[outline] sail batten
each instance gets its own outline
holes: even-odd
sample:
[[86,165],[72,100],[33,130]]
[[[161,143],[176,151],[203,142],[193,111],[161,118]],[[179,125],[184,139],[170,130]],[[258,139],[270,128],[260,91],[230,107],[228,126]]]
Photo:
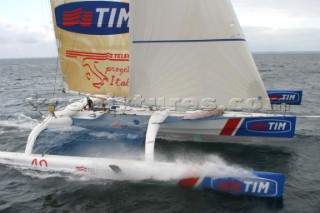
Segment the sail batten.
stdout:
[[228,109],[255,108],[259,105],[264,109],[270,109],[270,103],[264,86],[253,59],[239,23],[229,0],[130,0],[130,36],[131,42],[130,51],[131,55],[130,62],[131,72],[130,97],[140,95],[146,99],[165,99],[167,103],[171,99],[194,100],[199,107],[203,100],[214,100],[216,106],[222,106]]

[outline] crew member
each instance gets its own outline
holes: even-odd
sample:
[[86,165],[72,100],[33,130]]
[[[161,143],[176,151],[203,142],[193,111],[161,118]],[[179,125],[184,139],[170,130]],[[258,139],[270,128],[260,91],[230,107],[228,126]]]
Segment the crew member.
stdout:
[[88,96],[87,98],[87,103],[89,110],[93,110],[93,102]]
[[55,106],[51,105],[48,106],[48,110],[52,115],[52,116],[56,117],[54,112],[55,110]]

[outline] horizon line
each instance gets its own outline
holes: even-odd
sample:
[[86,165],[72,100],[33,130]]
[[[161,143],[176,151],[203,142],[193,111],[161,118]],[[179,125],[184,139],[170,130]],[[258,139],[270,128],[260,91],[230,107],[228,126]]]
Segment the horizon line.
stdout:
[[[250,53],[254,54],[252,55],[257,54],[293,54],[306,53],[304,54],[320,53],[320,51],[254,51]],[[28,56],[24,57],[9,57],[1,58],[0,56],[0,60],[7,59],[43,59],[58,58],[58,56],[47,56],[43,57],[39,56],[33,56],[29,57]]]

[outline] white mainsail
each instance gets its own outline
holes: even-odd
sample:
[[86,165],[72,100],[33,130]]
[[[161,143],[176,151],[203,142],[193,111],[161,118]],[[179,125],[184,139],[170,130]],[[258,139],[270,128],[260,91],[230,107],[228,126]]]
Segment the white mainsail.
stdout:
[[230,0],[130,0],[130,35],[131,39],[130,56],[130,65],[131,69],[130,80],[130,97],[141,95],[144,99],[160,98],[168,103],[168,99],[177,98],[195,100],[201,104],[201,100],[215,100],[215,106],[224,106],[228,109],[257,108],[257,103],[261,105],[263,109],[270,109],[270,103],[264,86],[243,34],[232,6]]

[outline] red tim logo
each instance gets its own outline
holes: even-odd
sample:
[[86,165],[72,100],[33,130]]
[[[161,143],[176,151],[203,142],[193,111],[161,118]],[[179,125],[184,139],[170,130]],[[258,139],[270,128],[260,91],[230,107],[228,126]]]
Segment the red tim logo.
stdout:
[[63,21],[62,25],[65,26],[71,26],[80,25],[83,27],[91,27],[92,22],[93,12],[89,11],[85,11],[81,8],[79,8],[71,11],[67,11],[63,12]]
[[257,130],[266,131],[268,130],[268,125],[267,123],[259,122],[257,123],[252,123],[251,125],[251,129],[254,130],[259,131]]
[[282,98],[282,96],[280,95],[269,95],[269,99],[272,101],[273,100],[281,100]]
[[226,181],[228,182],[220,182],[218,185],[218,189],[222,191],[239,192],[241,191],[242,187],[242,183],[238,182],[230,181]]

